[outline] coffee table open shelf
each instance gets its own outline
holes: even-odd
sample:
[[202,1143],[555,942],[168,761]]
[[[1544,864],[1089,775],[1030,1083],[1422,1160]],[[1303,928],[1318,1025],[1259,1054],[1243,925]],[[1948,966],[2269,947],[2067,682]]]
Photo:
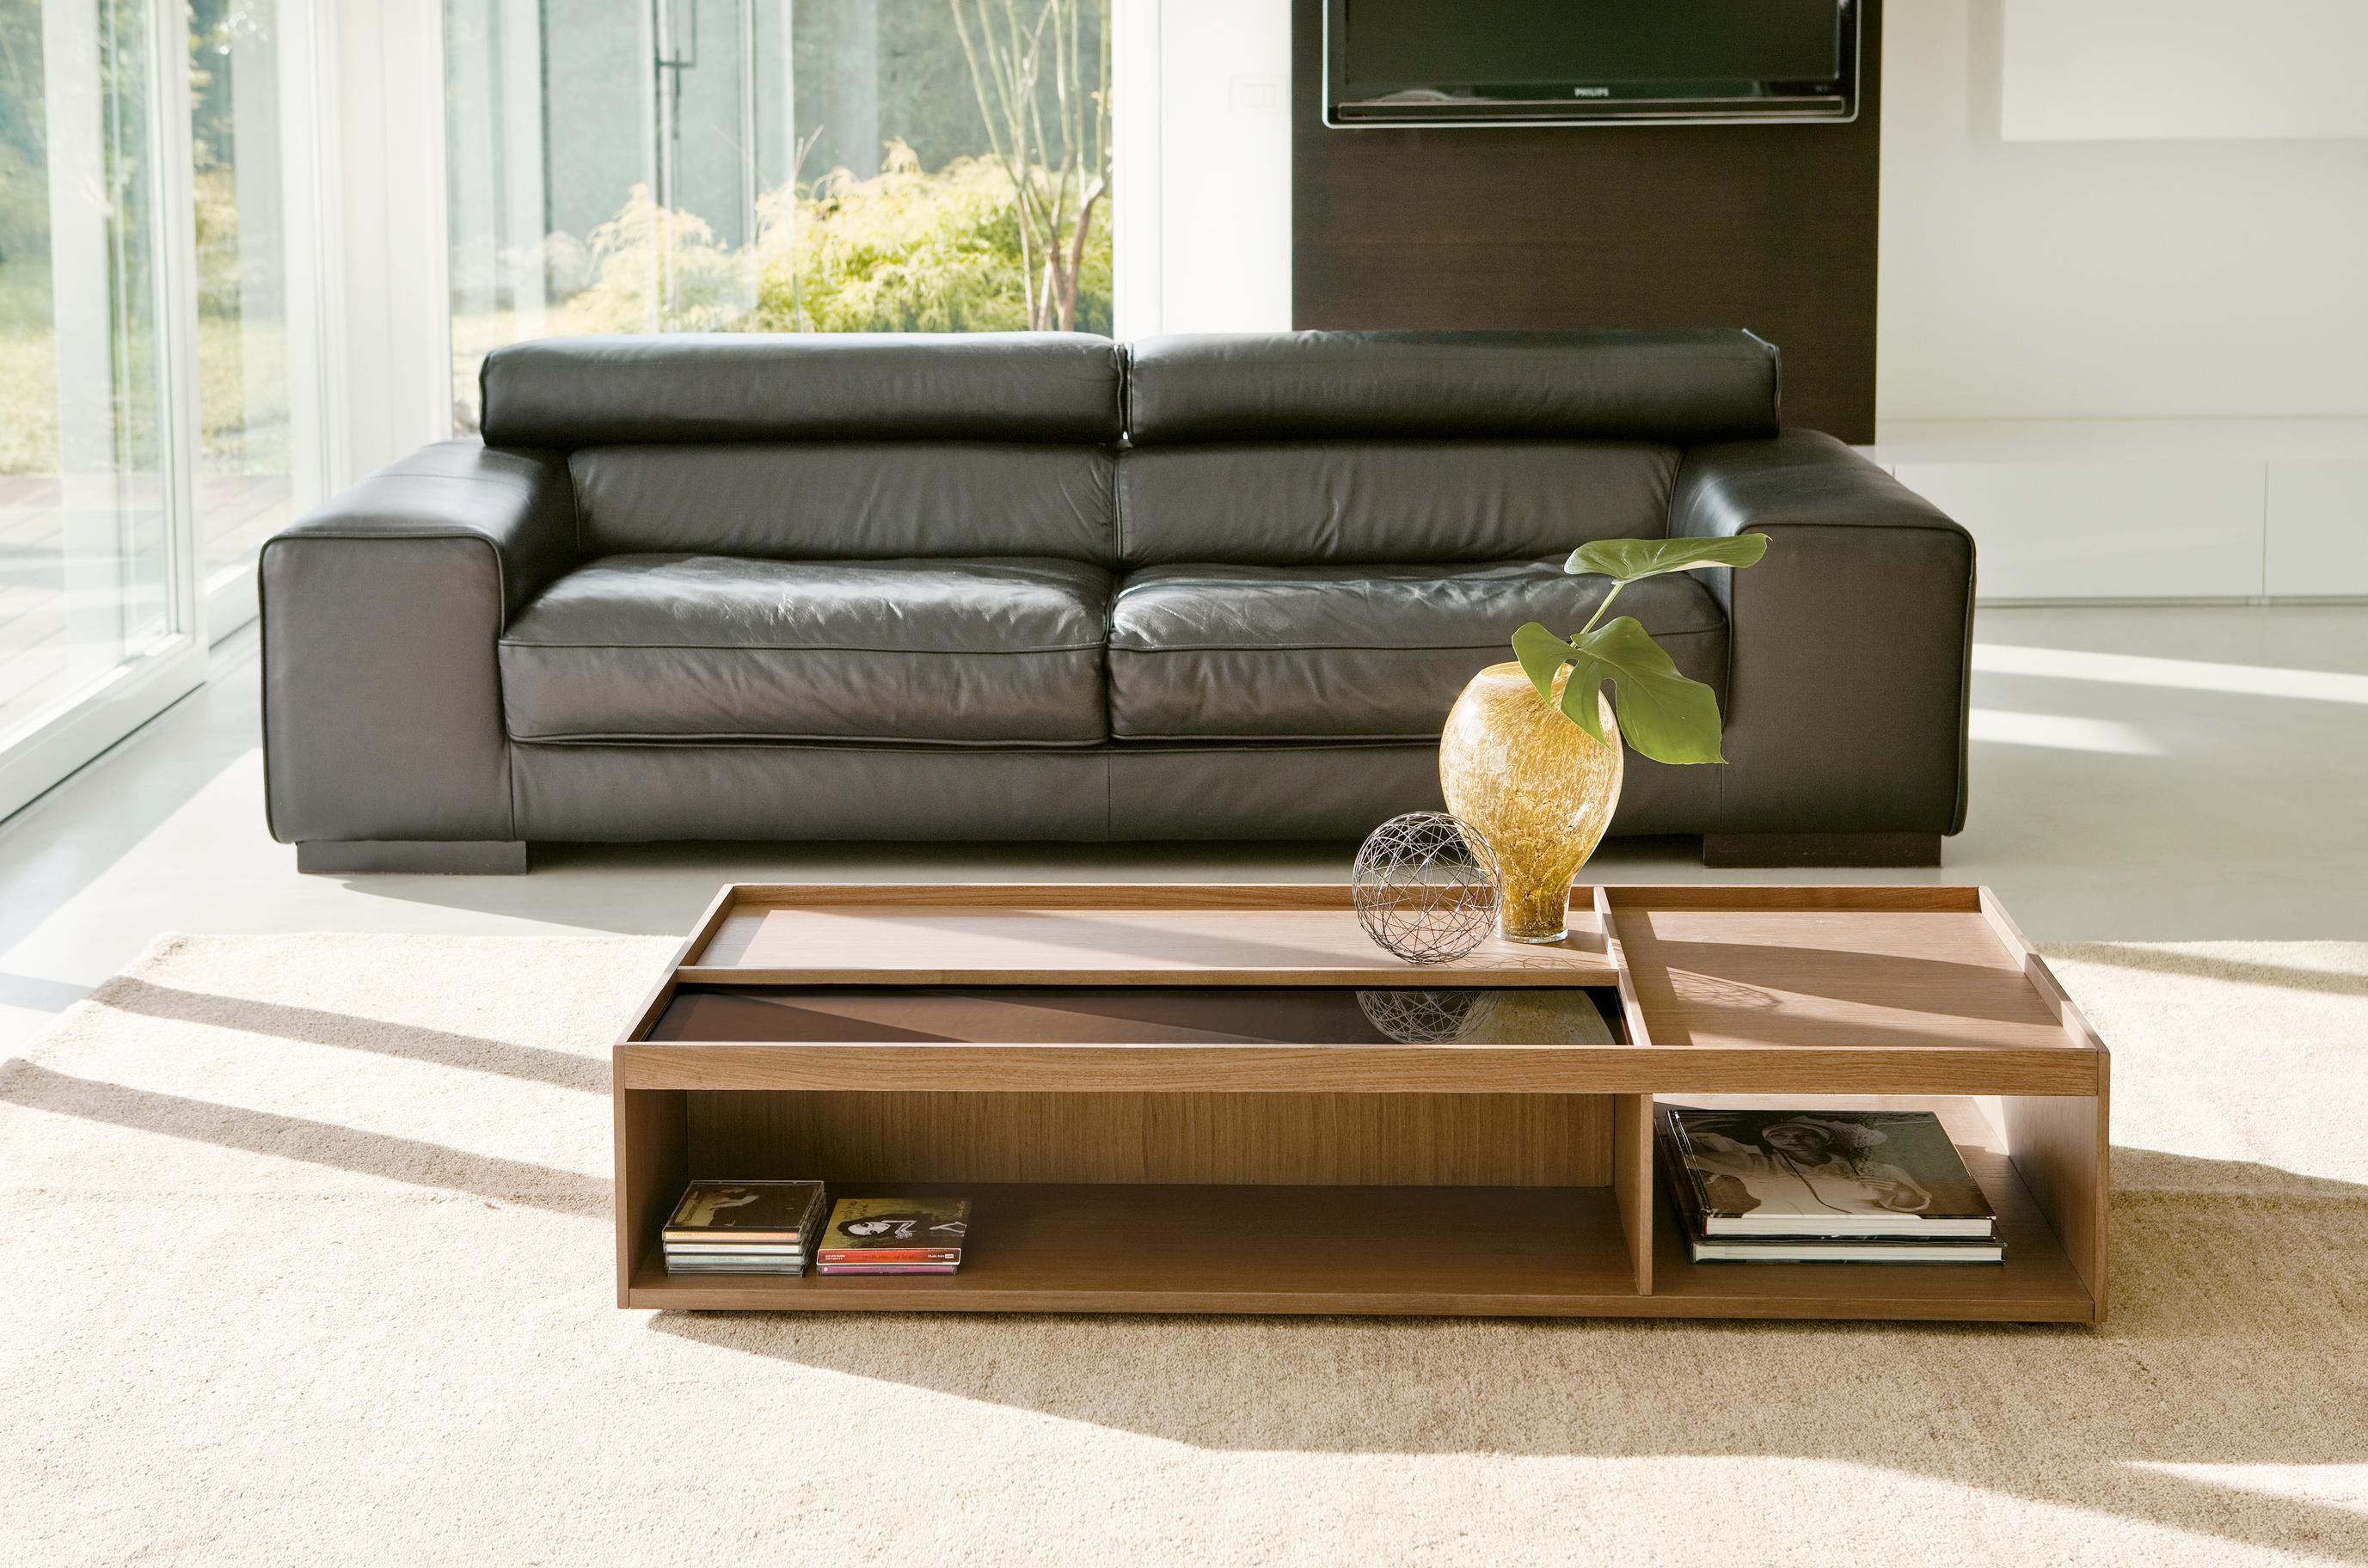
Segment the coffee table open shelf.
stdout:
[[[2098,1322],[2105,1302],[2108,1053],[1987,889],[1943,887],[1610,887],[1576,890],[1571,939],[1551,949],[1493,942],[1455,964],[1411,969],[1365,941],[1341,887],[809,887],[739,884],[720,894],[616,1049],[618,1301],[622,1307],[708,1310],[1126,1312],[1880,1318]],[[2000,1217],[2005,1265],[1693,1265],[1653,1173],[1655,1098],[1691,1103],[1929,1107],[1941,1112]],[[656,1234],[683,1182],[693,1176],[827,1178],[836,1195],[965,1193],[974,1227],[960,1273],[946,1277],[667,1277]],[[1543,1044],[1520,1020],[1437,1041],[1235,1037],[1164,1020],[1158,998],[1181,996],[1175,1017],[1204,1018],[1210,999],[1258,988],[1327,1002],[1335,990],[1535,991],[1543,1006],[1577,986],[1605,1000],[1610,1028]],[[837,1008],[768,1037],[764,1005],[831,995],[894,1000],[918,987],[977,1002],[978,1034],[880,1027],[826,1039]],[[1029,1036],[1020,1006],[1080,989],[1115,998],[1110,1040]],[[729,1006],[734,1039],[681,1038],[712,998]]]

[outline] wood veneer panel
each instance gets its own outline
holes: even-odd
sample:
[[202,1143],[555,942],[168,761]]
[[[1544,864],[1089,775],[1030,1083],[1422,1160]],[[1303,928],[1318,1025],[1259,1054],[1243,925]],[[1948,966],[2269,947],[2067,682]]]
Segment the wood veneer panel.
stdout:
[[2023,974],[2071,1038],[2094,1052],[2098,1061],[2098,1081],[2093,1096],[2006,1096],[1998,1104],[2009,1155],[2090,1292],[2094,1322],[2103,1322],[2107,1300],[2107,1241],[2110,1152],[2110,1057],[2100,1039],[1997,897],[1986,888],[1979,890],[1982,913],[2001,943],[2020,960]]
[[1417,970],[1379,950],[1356,923],[1345,887],[1151,886],[1099,888],[989,886],[925,889],[744,887],[680,978],[714,983],[1110,983],[1217,984],[1352,982],[1524,984],[1610,983],[1613,971],[1591,928],[1551,949],[1492,940],[1462,960]]
[[1987,890],[1977,886],[1919,884],[1855,884],[1799,885],[1706,883],[1603,888],[1605,908],[1645,907],[1665,910],[1768,911],[1781,914],[1808,911],[1869,911],[1985,913]]
[[1616,1204],[1610,1188],[918,1185],[902,1188],[916,1197],[959,1193],[973,1199],[973,1229],[960,1273],[942,1277],[667,1278],[655,1256],[644,1259],[625,1294],[630,1307],[702,1310],[1221,1312],[1909,1319],[1945,1321],[2087,1321],[2090,1301],[2000,1155],[1976,1155],[1977,1175],[2006,1219],[2011,1262],[1999,1266],[1696,1266],[1682,1257],[1673,1230],[1662,1225],[1654,1294],[1637,1294]]
[[[1837,1043],[1911,1052],[1933,1047],[2064,1054],[2093,1073],[2093,1048],[2066,1028],[2059,1008],[2026,975],[2026,956],[2009,948],[1980,907],[1977,890],[1960,890],[1965,907],[1934,907],[1899,900],[1898,890],[1864,890],[1860,908],[1804,899],[1805,907],[1776,907],[1730,892],[1724,902],[1703,890],[1672,896],[1660,890],[1611,889],[1613,917],[1653,1039],[1662,1048],[1810,1047]],[[1869,1092],[1905,1086],[1869,1082]]]
[[[1974,1099],[1959,1096],[1809,1096],[1786,1098],[1788,1108],[1923,1109],[1937,1113],[1997,1214],[2007,1259],[1999,1265],[1935,1265],[1695,1264],[1686,1254],[1682,1223],[1658,1181],[1655,1293],[1690,1312],[1716,1316],[1871,1318],[2090,1323],[2099,1311],[2087,1281],[2005,1150],[2005,1138],[1985,1119]],[[1664,1096],[1697,1107],[1749,1107],[1756,1096]]]
[[972,1229],[960,1273],[942,1277],[819,1277],[667,1279],[655,1259],[646,1261],[628,1291],[631,1306],[713,1309],[1474,1314],[1599,1313],[1634,1311],[1639,1301],[1611,1194],[1604,1187],[973,1185],[905,1188],[917,1197],[956,1192],[973,1199]]
[[656,1247],[657,1233],[688,1179],[689,1139],[685,1094],[672,1091],[632,1091],[612,1090],[614,1133],[614,1195],[620,1306],[629,1305],[627,1283]]
[[1637,1290],[1641,1295],[1654,1291],[1655,1225],[1653,1106],[1652,1095],[1624,1095],[1614,1097],[1611,1182]]
[[798,1178],[820,1174],[836,1182],[1153,1183],[1600,1187],[1611,1181],[1613,1099],[1601,1096],[1293,1094],[701,1094],[689,1096],[692,1176]]
[[2094,1097],[2009,1096],[2001,1099],[2005,1141],[2012,1164],[2087,1289],[2093,1304],[2091,1321],[2102,1323],[2106,1312],[2107,1208],[2109,1160],[2109,1096],[2102,1091]]
[[1293,325],[1302,328],[1748,327],[1782,350],[1784,420],[1862,443],[1874,438],[1882,38],[1881,0],[1863,0],[1859,118],[1849,123],[1338,130],[1322,124],[1321,39],[1324,0],[1293,0]]
[[[1621,1095],[1615,1102],[1612,1185],[1627,1243],[1635,1286],[1641,1295],[1652,1293],[1655,1247],[1653,1094],[1645,1092]],[[1626,1038],[1635,1047],[1652,1049],[1651,1034],[1622,947],[1608,889],[1599,886],[1586,890],[1586,898],[1604,941],[1606,952],[1618,969],[1617,993]]]
[[632,1087],[730,1090],[1122,1091],[1575,1094],[1671,1092],[1838,1093],[2093,1094],[2097,1085],[2098,1054],[2055,1046],[2010,1050],[1985,1044],[1900,1043],[1895,1040],[1873,1045],[1701,1045],[1677,1051],[1658,1045],[1432,1046],[1025,1045],[668,1043],[637,1043],[616,1050],[617,1083]]
[[761,905],[825,907],[890,903],[917,909],[1215,909],[1261,913],[1281,910],[1352,910],[1352,896],[1347,884],[1316,882],[1243,883],[1150,882],[1095,882],[729,883],[718,900],[734,912]]
[[[623,1043],[616,1050],[620,1300],[632,1306],[781,1309],[1431,1312],[2094,1321],[2103,1312],[2107,1055],[1994,898],[1975,888],[1593,888],[1580,942],[1514,960],[1567,968],[1555,982],[1617,980],[1628,1044],[1367,1047]],[[1933,1105],[1998,1209],[2010,1250],[2006,1267],[1692,1266],[1652,1176],[1648,1118],[1654,1092],[1696,1103],[1843,1096],[1850,1105]],[[947,1176],[1008,1220],[953,1279],[666,1279],[654,1252],[657,1224],[694,1158],[789,1175],[822,1154],[843,1184],[849,1169]],[[1030,889],[1022,915],[1269,912],[1307,925],[1255,942],[1331,941],[1350,926],[1343,889]],[[779,913],[887,910],[894,917],[988,916],[1014,889],[727,889],[685,949],[689,957],[747,915],[754,942]],[[1254,1226],[1299,1240],[1283,1253],[1241,1245]],[[655,1017],[680,970],[652,993],[635,1031]],[[1997,1097],[2003,1137],[1980,1119],[1975,1095]],[[1116,947],[1168,926],[1117,922]],[[1012,1172],[1097,1178],[1001,1185]],[[1472,984],[1471,975],[1434,969],[1421,979]],[[1235,940],[1244,927],[1220,926],[1194,940]],[[894,977],[924,984],[938,975],[909,967]],[[1297,970],[1238,971],[1272,983]]]

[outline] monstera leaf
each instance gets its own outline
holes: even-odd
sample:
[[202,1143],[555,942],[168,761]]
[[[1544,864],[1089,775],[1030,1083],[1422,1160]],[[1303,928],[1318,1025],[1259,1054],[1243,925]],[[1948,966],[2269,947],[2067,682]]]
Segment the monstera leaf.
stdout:
[[1558,703],[1561,711],[1600,742],[1605,741],[1597,699],[1607,680],[1613,686],[1613,705],[1623,738],[1637,753],[1657,762],[1673,764],[1722,763],[1720,714],[1713,688],[1685,676],[1634,618],[1622,616],[1567,641],[1532,621],[1515,632],[1511,643],[1526,673],[1547,703],[1555,703],[1554,678],[1565,663],[1574,667]]
[[1606,575],[1621,585],[1668,573],[1717,567],[1746,568],[1760,561],[1768,546],[1768,537],[1762,534],[1742,534],[1737,536],[1701,539],[1611,540],[1589,542],[1574,551],[1565,564],[1565,574]]
[[[1523,625],[1510,638],[1515,654],[1543,699],[1602,743],[1599,695],[1607,681],[1613,687],[1613,705],[1623,737],[1641,756],[1667,764],[1722,763],[1720,713],[1713,688],[1686,677],[1634,618],[1623,616],[1597,626],[1611,601],[1631,582],[1668,573],[1720,567],[1747,568],[1762,559],[1770,540],[1762,534],[1709,539],[1617,540],[1589,542],[1571,553],[1565,573],[1610,576],[1614,584],[1584,630],[1566,640],[1536,621]],[[1573,667],[1558,702],[1553,687],[1565,665]]]

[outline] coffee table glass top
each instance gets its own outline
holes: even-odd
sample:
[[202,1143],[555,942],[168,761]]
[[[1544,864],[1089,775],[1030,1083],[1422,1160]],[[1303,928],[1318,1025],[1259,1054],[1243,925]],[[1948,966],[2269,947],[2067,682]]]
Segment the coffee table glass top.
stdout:
[[1607,988],[1528,987],[1508,989],[1316,986],[686,986],[677,991],[646,1038],[652,1041],[1083,1044],[1605,1044],[1623,1041],[1617,993]]

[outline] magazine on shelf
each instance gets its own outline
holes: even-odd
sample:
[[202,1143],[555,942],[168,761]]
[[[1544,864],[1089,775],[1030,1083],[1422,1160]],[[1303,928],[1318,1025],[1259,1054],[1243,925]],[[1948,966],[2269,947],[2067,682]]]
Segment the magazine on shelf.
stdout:
[[1704,1239],[1987,1241],[1995,1236],[1995,1214],[1936,1115],[1928,1111],[1700,1108],[1664,1104],[1656,1109],[1657,1130],[1671,1180]]

